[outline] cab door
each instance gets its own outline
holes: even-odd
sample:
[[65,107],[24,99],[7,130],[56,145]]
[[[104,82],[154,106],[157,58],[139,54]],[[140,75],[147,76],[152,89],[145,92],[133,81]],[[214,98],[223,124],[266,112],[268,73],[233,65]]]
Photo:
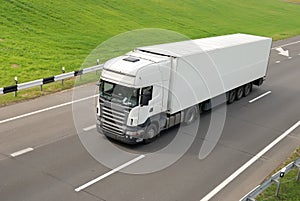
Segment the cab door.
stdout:
[[139,124],[141,124],[145,123],[148,118],[160,113],[161,113],[162,109],[162,89],[161,85],[157,84],[145,87],[143,87],[140,91],[140,103],[139,116],[138,120]]

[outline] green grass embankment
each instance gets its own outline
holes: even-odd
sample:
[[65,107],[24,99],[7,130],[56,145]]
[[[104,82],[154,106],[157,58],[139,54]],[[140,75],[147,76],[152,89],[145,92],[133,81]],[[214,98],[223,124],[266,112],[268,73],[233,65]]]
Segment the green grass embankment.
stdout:
[[[61,73],[61,66],[65,67],[67,72],[80,68],[85,59],[93,49],[106,40],[121,33],[132,30],[146,28],[158,28],[170,30],[183,34],[193,39],[197,38],[234,33],[238,32],[269,36],[276,40],[300,34],[300,5],[278,0],[224,0],[220,1],[212,0],[159,1],[155,0],[147,1],[142,0],[114,1],[98,0],[90,1],[76,0],[54,1],[32,0],[3,0],[0,5],[0,87],[14,84],[14,76],[18,76],[20,83],[55,75]],[[9,96],[0,96],[0,104],[18,100]],[[36,97],[39,93],[29,91],[20,93],[19,99],[22,99],[22,93],[26,97]],[[104,55],[97,55],[102,62],[106,59]],[[62,90],[58,88],[49,91]]]

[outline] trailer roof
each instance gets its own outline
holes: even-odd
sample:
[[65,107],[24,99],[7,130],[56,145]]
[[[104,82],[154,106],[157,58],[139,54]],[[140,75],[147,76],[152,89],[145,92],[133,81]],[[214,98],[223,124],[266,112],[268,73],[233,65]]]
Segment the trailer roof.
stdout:
[[170,56],[179,57],[195,54],[201,52],[207,52],[212,50],[241,45],[247,43],[251,43],[263,40],[270,40],[270,38],[246,34],[242,34],[238,33],[239,34],[235,34],[205,38],[178,42],[149,46],[136,48],[136,50]]

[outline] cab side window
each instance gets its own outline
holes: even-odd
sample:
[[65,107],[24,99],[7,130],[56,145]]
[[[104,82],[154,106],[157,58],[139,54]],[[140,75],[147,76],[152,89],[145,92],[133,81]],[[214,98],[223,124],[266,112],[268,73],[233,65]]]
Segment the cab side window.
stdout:
[[142,88],[141,99],[141,106],[146,105],[148,105],[150,100],[152,99],[152,96],[153,86],[150,86]]

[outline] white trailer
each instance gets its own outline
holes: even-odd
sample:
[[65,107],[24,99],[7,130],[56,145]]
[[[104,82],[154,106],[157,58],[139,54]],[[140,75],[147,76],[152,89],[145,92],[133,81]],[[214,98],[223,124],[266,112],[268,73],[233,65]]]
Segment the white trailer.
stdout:
[[98,114],[97,127],[98,131],[109,137],[128,143],[135,143],[143,141],[149,142],[162,130],[183,122],[189,124],[197,118],[199,112],[209,110],[211,106],[211,100],[226,93],[226,100],[229,104],[246,96],[252,91],[253,84],[258,86],[262,84],[266,76],[269,57],[272,40],[270,38],[245,34],[233,34],[229,35],[208,38],[142,47],[136,49],[122,56],[112,59],[105,63],[99,83],[99,103],[97,107]]

